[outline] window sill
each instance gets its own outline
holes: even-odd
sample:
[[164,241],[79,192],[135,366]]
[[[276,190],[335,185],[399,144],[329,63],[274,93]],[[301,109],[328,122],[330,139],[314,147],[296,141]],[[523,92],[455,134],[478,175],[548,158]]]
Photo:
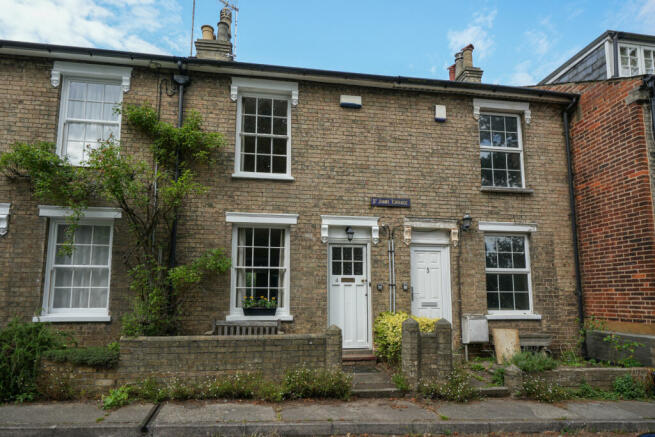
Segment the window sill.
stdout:
[[105,315],[79,315],[61,314],[63,315],[47,314],[49,315],[35,316],[33,317],[32,322],[50,322],[54,323],[75,322],[111,322],[111,316]]
[[504,314],[489,314],[485,315],[487,320],[541,320],[542,316],[539,314],[515,314],[508,313]]
[[253,179],[272,180],[293,181],[296,179],[290,175],[284,174],[269,174],[247,173],[233,173],[231,178],[242,179]]
[[279,320],[285,322],[289,322],[293,321],[293,315],[284,314],[272,316],[246,316],[242,314],[231,314],[226,316],[226,321],[274,321]]
[[480,188],[480,192],[491,192],[504,193],[527,194],[534,194],[534,189],[524,188],[499,187],[488,187],[484,186]]

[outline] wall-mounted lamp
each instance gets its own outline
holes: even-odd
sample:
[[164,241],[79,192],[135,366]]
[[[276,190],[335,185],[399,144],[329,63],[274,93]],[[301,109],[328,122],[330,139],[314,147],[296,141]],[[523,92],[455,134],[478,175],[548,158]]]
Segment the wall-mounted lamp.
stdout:
[[354,234],[355,233],[351,226],[347,226],[345,230],[345,232],[347,236],[349,242],[352,241]]
[[470,230],[472,222],[472,218],[468,213],[466,214],[465,214],[461,220],[461,229],[462,231],[466,231]]

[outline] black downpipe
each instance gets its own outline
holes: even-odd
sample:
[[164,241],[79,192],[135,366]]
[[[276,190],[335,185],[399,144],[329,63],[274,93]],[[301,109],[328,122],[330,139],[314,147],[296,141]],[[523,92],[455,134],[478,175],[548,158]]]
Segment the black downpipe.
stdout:
[[616,78],[619,77],[619,65],[618,42],[618,33],[615,32],[612,37],[613,51],[613,71],[612,78]]
[[584,329],[584,302],[583,298],[578,238],[574,183],[573,179],[572,156],[569,126],[569,113],[576,105],[579,97],[575,97],[563,112],[563,121],[565,133],[565,138],[567,158],[567,167],[568,173],[571,219],[572,237],[574,254],[574,258],[576,282],[576,291],[578,303],[578,316],[580,325],[580,329],[584,336],[581,346],[581,350],[583,358],[587,359],[586,337],[586,333]]
[[646,87],[650,89],[650,101],[651,123],[651,132],[653,137],[653,141],[655,141],[655,75],[649,75],[643,78],[643,82]]
[[[184,108],[184,92],[185,86],[188,86],[190,82],[190,76],[183,74],[175,74],[172,79],[178,86],[178,128],[181,128],[183,124]],[[169,268],[174,268],[176,264],[177,228],[178,220],[177,208],[174,213],[174,218],[171,231],[171,240],[169,252]],[[174,180],[177,182],[180,174],[180,153],[179,148],[176,151]],[[178,66],[180,73],[184,73],[184,67],[181,61],[178,61]],[[172,284],[170,284],[171,293],[172,291]]]

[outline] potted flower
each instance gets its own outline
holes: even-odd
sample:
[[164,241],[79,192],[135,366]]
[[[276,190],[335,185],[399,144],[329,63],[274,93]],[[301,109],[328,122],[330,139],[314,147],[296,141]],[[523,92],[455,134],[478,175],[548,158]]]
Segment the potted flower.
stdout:
[[257,298],[253,296],[245,296],[243,299],[242,306],[244,315],[253,316],[271,316],[276,314],[277,302],[275,296],[269,299],[264,296]]

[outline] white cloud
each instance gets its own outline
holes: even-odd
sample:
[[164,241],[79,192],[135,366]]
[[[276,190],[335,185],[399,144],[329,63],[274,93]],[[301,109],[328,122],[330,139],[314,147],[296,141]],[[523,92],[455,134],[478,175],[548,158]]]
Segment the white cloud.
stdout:
[[536,83],[535,79],[532,74],[527,70],[531,70],[531,61],[524,61],[515,66],[514,72],[510,75],[509,84],[512,85],[521,86],[532,85]]
[[651,26],[649,32],[652,33],[652,27],[655,20],[655,0],[645,0],[641,6],[638,13],[638,20],[642,23]]
[[469,44],[473,44],[475,48],[477,57],[483,59],[491,54],[494,42],[492,37],[489,32],[492,29],[494,20],[497,14],[497,9],[490,11],[478,12],[473,15],[473,23],[464,29],[456,30],[449,30],[447,34],[450,50],[454,52],[458,51]]
[[615,9],[608,11],[603,27],[615,30],[630,32],[653,34],[653,24],[655,21],[655,0],[626,0],[621,3],[620,9]]
[[[0,38],[14,40],[91,47],[98,47],[122,50],[155,53],[169,53],[171,49],[178,52],[177,41],[189,31],[181,29],[180,5],[174,0],[0,0]],[[168,35],[151,38],[157,34],[165,31]],[[152,44],[148,38],[157,42]]]

